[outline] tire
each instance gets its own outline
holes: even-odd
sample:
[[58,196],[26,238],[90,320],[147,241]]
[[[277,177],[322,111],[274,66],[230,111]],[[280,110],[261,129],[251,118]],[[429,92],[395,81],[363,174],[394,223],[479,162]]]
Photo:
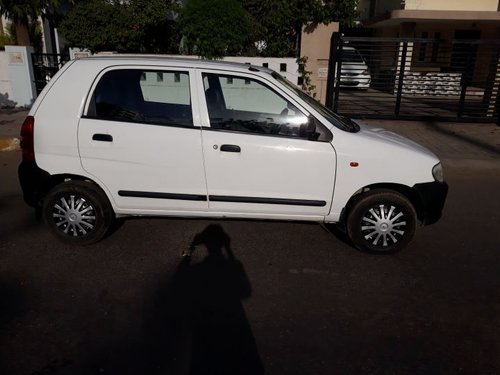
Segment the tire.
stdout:
[[391,190],[373,190],[366,194],[361,195],[354,203],[348,214],[347,221],[347,231],[350,238],[354,245],[360,250],[375,253],[393,253],[402,250],[412,239],[416,231],[417,217],[414,207],[408,199],[401,194]]
[[43,202],[42,214],[45,222],[56,236],[65,242],[81,245],[88,245],[97,242],[105,236],[114,217],[114,212],[106,196],[102,190],[90,182],[80,181],[69,181],[56,186],[48,193]]

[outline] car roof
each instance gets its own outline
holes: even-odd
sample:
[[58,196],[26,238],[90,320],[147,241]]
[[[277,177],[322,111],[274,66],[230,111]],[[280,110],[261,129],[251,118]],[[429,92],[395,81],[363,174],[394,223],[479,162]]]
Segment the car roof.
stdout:
[[82,61],[92,61],[109,62],[110,65],[117,64],[129,64],[150,65],[167,64],[171,66],[175,66],[187,68],[206,68],[229,70],[244,72],[252,71],[253,72],[261,72],[269,74],[273,73],[272,69],[254,65],[234,62],[215,60],[207,60],[198,58],[176,57],[161,55],[133,54],[98,54],[89,57],[78,59]]

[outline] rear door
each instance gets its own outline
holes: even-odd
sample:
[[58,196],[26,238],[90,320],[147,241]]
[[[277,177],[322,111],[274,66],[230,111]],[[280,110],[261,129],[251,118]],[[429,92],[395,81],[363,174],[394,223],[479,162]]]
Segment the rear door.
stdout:
[[332,134],[304,110],[299,108],[299,103],[286,95],[268,81],[250,74],[232,74],[207,70],[198,77],[202,82],[207,113],[202,118],[207,126],[203,126],[203,142],[210,212],[234,213],[262,217],[287,217],[320,219],[329,213],[333,191],[335,172],[335,152],[330,142]]
[[108,190],[119,212],[158,213],[185,211],[206,211],[208,207],[202,156],[201,129],[193,124],[193,109],[197,106],[192,97],[193,87],[192,72],[188,70],[126,67],[114,67],[101,74],[96,83],[84,116],[80,119],[78,131],[79,151],[83,168]]

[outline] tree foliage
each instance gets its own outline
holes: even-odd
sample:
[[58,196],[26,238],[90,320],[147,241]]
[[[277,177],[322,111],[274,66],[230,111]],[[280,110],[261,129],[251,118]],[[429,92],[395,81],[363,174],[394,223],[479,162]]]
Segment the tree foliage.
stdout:
[[180,30],[184,38],[184,42],[185,48],[188,53],[195,53],[210,59],[222,57],[229,54],[240,54],[248,43],[251,32],[251,24],[249,16],[240,3],[236,0],[190,0],[182,10],[179,18],[180,26]]
[[0,0],[0,13],[4,15],[8,18],[14,22],[23,21],[21,22],[26,22],[30,19],[35,19],[39,16],[42,16],[46,10],[50,7],[56,7],[60,4],[60,0]]
[[357,0],[274,0],[270,1],[256,0],[241,0],[244,7],[252,16],[253,30],[257,30],[256,40],[261,41],[264,48],[258,53],[265,56],[296,56],[302,26],[308,22],[321,23],[339,22],[343,26],[351,26],[355,21]]
[[30,34],[37,24],[37,18],[44,15],[47,9],[59,6],[60,0],[0,0],[0,13],[12,21],[16,29],[17,42],[21,45],[30,45]]
[[[97,51],[109,50],[125,52],[178,53],[180,43],[182,52],[198,54],[206,58],[220,58],[225,55],[298,56],[302,26],[308,22],[319,23],[339,22],[345,26],[353,25],[357,0],[154,0],[79,0],[72,11],[68,13],[58,29],[71,45]],[[60,0],[31,0],[31,2],[55,3]],[[2,2],[23,3],[29,0],[0,0]]]
[[176,1],[158,0],[131,0],[127,1],[111,0],[89,0],[78,2],[72,11],[68,13],[60,25],[60,32],[73,47],[87,48],[93,52],[102,51],[134,52],[151,53],[170,52],[173,24],[171,16],[176,5]]

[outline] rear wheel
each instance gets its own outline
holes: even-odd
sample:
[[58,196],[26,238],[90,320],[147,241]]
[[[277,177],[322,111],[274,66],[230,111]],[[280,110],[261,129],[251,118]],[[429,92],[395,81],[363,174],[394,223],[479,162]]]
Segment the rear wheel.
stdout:
[[105,235],[113,219],[113,210],[105,194],[97,187],[90,182],[80,181],[69,181],[56,186],[48,194],[44,201],[42,212],[44,220],[56,236],[65,241],[76,244],[85,245],[97,242]]
[[391,253],[399,251],[405,247],[412,239],[415,233],[417,220],[417,216],[414,208],[410,201],[403,195],[394,191],[388,190],[374,190],[356,199],[347,219],[347,228],[349,236],[356,247],[361,250],[370,252],[381,253]]

